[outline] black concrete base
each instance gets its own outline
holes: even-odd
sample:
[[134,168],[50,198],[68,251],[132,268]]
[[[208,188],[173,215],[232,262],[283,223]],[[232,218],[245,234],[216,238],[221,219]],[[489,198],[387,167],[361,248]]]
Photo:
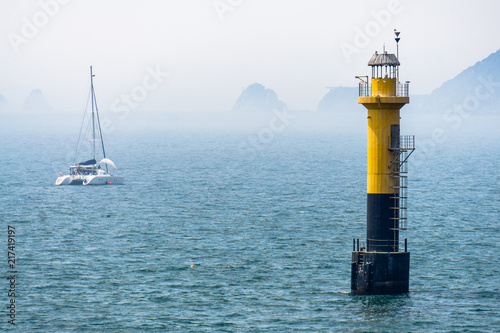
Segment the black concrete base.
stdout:
[[376,252],[354,251],[352,255],[351,288],[351,292],[357,294],[390,294],[405,293],[409,291],[409,274],[410,252]]

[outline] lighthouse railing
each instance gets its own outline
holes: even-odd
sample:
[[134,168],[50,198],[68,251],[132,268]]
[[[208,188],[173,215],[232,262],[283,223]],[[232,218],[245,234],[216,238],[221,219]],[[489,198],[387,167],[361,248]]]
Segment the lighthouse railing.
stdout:
[[359,97],[367,97],[371,96],[371,85],[365,82],[360,82],[359,85]]
[[409,82],[404,82],[406,83],[397,83],[396,90],[396,96],[404,97],[408,97],[409,95]]
[[[373,94],[372,93],[372,89],[371,85],[367,82],[360,82],[359,85],[359,97],[365,97],[378,96]],[[397,83],[396,86],[396,92],[395,96],[398,97],[409,97],[409,82],[404,82],[406,83]]]

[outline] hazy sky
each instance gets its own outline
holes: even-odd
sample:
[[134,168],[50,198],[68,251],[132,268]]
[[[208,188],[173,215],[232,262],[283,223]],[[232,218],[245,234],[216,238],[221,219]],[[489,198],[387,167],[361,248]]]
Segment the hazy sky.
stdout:
[[83,109],[88,87],[89,66],[93,65],[96,76],[95,84],[101,109],[126,107],[141,110],[155,109],[163,111],[228,111],[243,88],[256,81],[274,90],[290,109],[315,109],[329,86],[354,86],[358,83],[354,76],[370,74],[367,62],[375,50],[381,51],[385,42],[388,51],[396,52],[393,29],[401,30],[400,55],[402,80],[411,80],[411,93],[428,93],[466,68],[500,48],[499,1],[414,1],[252,0],[170,0],[158,1],[46,0],[30,1],[0,0],[0,92],[13,106],[20,105],[33,89],[41,89],[46,99],[56,111],[67,112]]

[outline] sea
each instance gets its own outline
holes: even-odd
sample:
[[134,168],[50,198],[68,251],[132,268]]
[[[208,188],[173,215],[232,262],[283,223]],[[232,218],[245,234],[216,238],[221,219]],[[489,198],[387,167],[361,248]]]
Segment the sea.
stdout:
[[[350,273],[353,238],[364,242],[366,230],[366,116],[361,110],[359,115],[344,118],[337,115],[252,115],[232,127],[231,121],[221,124],[207,116],[184,119],[182,114],[175,114],[137,125],[116,120],[113,129],[104,134],[107,155],[119,167],[115,172],[126,177],[126,185],[106,186],[54,186],[59,173],[66,174],[73,158],[80,123],[60,127],[57,120],[31,128],[21,121],[9,126],[2,123],[0,157],[1,246],[4,254],[0,264],[1,331],[38,332],[500,332],[500,139],[498,117],[477,118],[446,124],[440,116],[429,122],[420,115],[403,116],[402,134],[416,134],[417,149],[409,158],[408,230],[402,232],[411,253],[410,292],[399,295],[362,296],[350,294]],[[198,118],[197,124],[190,126],[191,119]]]

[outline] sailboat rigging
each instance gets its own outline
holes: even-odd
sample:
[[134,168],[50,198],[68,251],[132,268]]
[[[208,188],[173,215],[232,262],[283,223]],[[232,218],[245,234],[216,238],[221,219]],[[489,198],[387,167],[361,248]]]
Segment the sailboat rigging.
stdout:
[[[108,166],[111,166],[116,169],[115,165],[106,155],[100,121],[94,86],[94,74],[90,65],[90,82],[91,115],[90,124],[92,133],[92,137],[87,142],[91,142],[92,158],[82,162],[76,163],[70,167],[70,171],[69,175],[59,176],[54,185],[99,185],[124,184],[124,177],[110,174]],[[84,116],[78,140],[75,158],[77,162],[81,146],[86,136],[83,131],[85,120]],[[99,143],[102,151],[102,159],[97,163],[97,143]],[[105,169],[101,168],[102,164]]]

